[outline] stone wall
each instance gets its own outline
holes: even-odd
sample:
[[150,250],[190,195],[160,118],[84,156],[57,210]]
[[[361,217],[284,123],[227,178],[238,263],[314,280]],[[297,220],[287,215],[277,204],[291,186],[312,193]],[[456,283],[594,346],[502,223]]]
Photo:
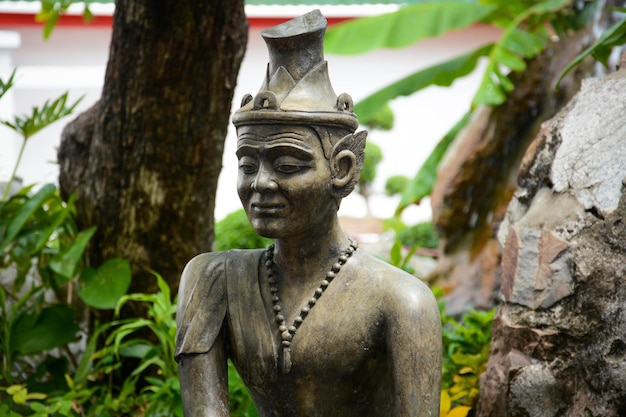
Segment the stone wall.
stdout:
[[481,394],[478,415],[483,417],[624,416],[626,412],[626,96],[626,70],[600,79],[587,79],[577,96],[554,118],[544,124],[541,131],[528,150],[521,166],[517,190],[510,204],[498,236],[503,247],[502,264],[501,304],[494,322],[492,350],[487,370],[481,380]]

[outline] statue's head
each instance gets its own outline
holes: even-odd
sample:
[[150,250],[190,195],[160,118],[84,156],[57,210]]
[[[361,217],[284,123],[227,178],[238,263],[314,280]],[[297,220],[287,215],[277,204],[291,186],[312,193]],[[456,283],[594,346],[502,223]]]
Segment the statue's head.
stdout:
[[[262,32],[269,51],[270,59],[263,84],[256,96],[248,94],[243,98],[241,107],[233,116],[233,122],[237,129],[239,168],[238,193],[256,230],[262,234],[255,225],[254,210],[261,212],[279,211],[287,202],[265,207],[261,202],[252,203],[254,193],[270,193],[270,189],[263,189],[264,184],[294,192],[296,184],[305,193],[301,196],[293,196],[305,218],[307,211],[325,211],[300,200],[307,195],[319,205],[327,200],[332,201],[335,214],[342,198],[352,192],[358,180],[363,165],[366,131],[355,133],[358,124],[351,97],[345,93],[337,95],[331,86],[327,64],[323,56],[323,40],[327,21],[317,10]],[[315,173],[315,181],[310,181],[311,173]]]

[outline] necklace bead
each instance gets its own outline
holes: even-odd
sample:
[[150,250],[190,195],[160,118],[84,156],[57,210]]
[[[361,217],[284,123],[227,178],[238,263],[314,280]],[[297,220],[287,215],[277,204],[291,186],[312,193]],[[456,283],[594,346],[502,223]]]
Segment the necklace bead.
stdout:
[[267,270],[268,282],[270,286],[271,298],[275,315],[275,320],[278,325],[278,329],[281,335],[281,345],[283,348],[283,358],[282,373],[289,373],[292,364],[291,359],[290,349],[293,338],[306,317],[322,295],[326,289],[339,272],[348,259],[357,250],[357,243],[351,240],[347,249],[339,255],[338,260],[332,265],[331,270],[327,272],[319,287],[315,290],[312,298],[308,300],[307,305],[301,308],[300,314],[296,316],[292,325],[287,327],[280,303],[280,299],[276,282],[274,267],[274,244],[269,245],[265,253],[266,260],[265,265]]

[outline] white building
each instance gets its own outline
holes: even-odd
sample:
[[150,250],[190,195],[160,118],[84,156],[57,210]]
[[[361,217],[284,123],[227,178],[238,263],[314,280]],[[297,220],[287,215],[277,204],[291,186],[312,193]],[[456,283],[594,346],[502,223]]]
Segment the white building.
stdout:
[[[15,114],[30,113],[32,107],[69,91],[70,101],[83,97],[77,112],[87,109],[100,97],[110,43],[113,4],[91,5],[96,18],[90,25],[83,24],[79,14],[63,17],[47,41],[43,40],[41,25],[35,22],[34,17],[39,8],[39,2],[0,1],[0,76],[4,81],[17,66],[16,86],[0,101],[0,120],[11,120]],[[396,100],[391,104],[395,114],[395,128],[389,132],[371,131],[369,138],[383,149],[384,158],[379,167],[375,191],[380,192],[372,200],[373,215],[385,218],[393,214],[397,201],[383,195],[384,181],[390,176],[400,174],[412,177],[441,137],[466,111],[480,79],[480,72],[455,82],[452,88],[429,88],[413,96]],[[490,27],[476,26],[468,29],[418,43],[408,48],[397,50],[381,50],[358,56],[327,55],[330,76],[336,91],[350,93],[356,102],[382,87],[417,70],[448,59],[492,41],[499,34]],[[246,6],[250,24],[248,49],[241,69],[233,103],[237,105],[244,93],[255,93],[260,86],[267,61],[267,52],[259,31],[267,27],[317,8],[328,18],[331,25],[347,18],[393,11],[398,5],[370,6]],[[63,126],[71,120],[71,115],[29,139],[18,173],[24,184],[57,182],[56,150]],[[230,128],[226,142],[222,174],[219,182],[215,215],[218,220],[240,207],[235,188],[236,170],[234,129]],[[21,142],[8,128],[0,125],[0,182],[8,179],[16,160]],[[341,215],[357,217],[365,216],[365,206],[360,196],[351,194],[342,204]],[[407,221],[423,220],[431,215],[427,202],[406,212]]]

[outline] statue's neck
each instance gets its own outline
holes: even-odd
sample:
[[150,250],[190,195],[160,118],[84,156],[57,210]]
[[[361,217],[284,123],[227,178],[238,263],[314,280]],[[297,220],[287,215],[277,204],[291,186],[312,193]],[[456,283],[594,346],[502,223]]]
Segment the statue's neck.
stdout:
[[319,281],[336,260],[340,253],[348,247],[350,242],[337,222],[323,233],[288,239],[277,239],[275,243],[275,253],[274,258],[283,278],[283,285],[298,284],[303,284],[311,280],[315,282]]

